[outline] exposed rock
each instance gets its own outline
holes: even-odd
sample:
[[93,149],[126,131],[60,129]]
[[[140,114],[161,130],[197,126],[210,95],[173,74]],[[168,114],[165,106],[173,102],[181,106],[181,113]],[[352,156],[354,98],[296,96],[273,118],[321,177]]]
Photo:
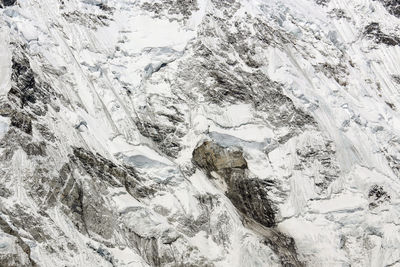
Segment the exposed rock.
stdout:
[[378,44],[382,43],[391,46],[395,46],[400,45],[400,39],[398,36],[394,36],[384,33],[381,31],[379,23],[373,22],[366,26],[364,30],[364,35],[368,38],[373,40]]
[[181,138],[187,133],[188,127],[187,123],[181,109],[186,109],[186,106],[182,105],[178,99],[174,98],[164,97],[156,95],[153,95],[146,100],[146,106],[143,110],[139,110],[139,120],[136,121],[136,125],[141,134],[153,140],[160,150],[168,156],[176,158],[181,150],[182,149],[181,142]]
[[392,75],[392,77],[395,82],[400,85],[400,75]]
[[150,138],[157,143],[161,151],[169,156],[173,157],[177,157],[178,154],[182,147],[177,139],[183,135],[176,136],[176,128],[167,126],[165,126],[150,122],[146,121],[138,122],[136,124],[138,128],[142,135]]
[[237,148],[228,149],[220,146],[210,141],[207,141],[198,147],[193,151],[193,160],[195,164],[207,171],[209,175],[214,171],[221,175],[230,174],[234,170],[242,170],[247,169],[247,163],[243,156],[243,152]]
[[144,197],[148,197],[154,192],[150,189],[141,185],[140,179],[133,168],[128,166],[118,166],[114,164],[114,163],[98,154],[96,155],[82,148],[74,148],[74,154],[71,158],[72,162],[76,163],[83,167],[86,172],[93,177],[100,179],[106,182],[112,186],[119,187],[123,186],[130,194],[136,198]]
[[372,209],[376,208],[384,203],[390,202],[391,198],[389,194],[385,191],[383,187],[378,185],[374,185],[369,189],[368,196],[370,201],[369,206],[370,209]]
[[400,178],[400,141],[397,136],[396,137],[389,141],[387,145],[381,150],[386,159],[389,166],[397,177]]
[[193,163],[208,172],[209,177],[215,177],[215,173],[221,177],[226,185],[226,195],[232,202],[235,207],[243,214],[245,223],[249,227],[265,237],[264,241],[279,257],[283,266],[303,266],[297,259],[294,240],[276,230],[271,230],[266,227],[271,227],[275,226],[275,212],[271,201],[268,195],[268,189],[274,185],[273,182],[247,177],[247,163],[241,150],[237,148],[225,148],[207,140],[193,151]]
[[16,4],[16,0],[0,0],[0,8],[8,6],[11,6]]
[[336,151],[331,140],[323,144],[319,144],[315,143],[296,149],[296,153],[299,158],[299,163],[295,165],[295,169],[319,169],[319,177],[314,177],[315,185],[319,187],[321,191],[326,190],[332,181],[339,177],[340,173],[340,169],[338,164],[336,160]]
[[322,63],[324,64],[319,64],[316,68],[317,70],[322,72],[329,78],[334,78],[335,81],[342,86],[346,86],[347,85],[347,81],[346,80],[349,73],[345,65],[342,63],[336,65],[332,65],[328,63]]
[[319,5],[325,6],[331,1],[329,0],[315,0],[315,2]]
[[22,109],[29,107],[29,110],[36,115],[42,116],[46,114],[51,98],[55,96],[55,93],[49,85],[43,82],[39,82],[35,77],[35,75],[30,65],[29,59],[26,55],[25,48],[19,45],[16,49],[12,58],[12,78],[13,84],[8,94],[10,101],[14,103]]
[[106,4],[101,2],[102,3],[98,3],[97,6],[102,10],[112,14],[115,9],[116,8],[110,7],[110,6]]
[[158,16],[162,15],[165,11],[166,14],[173,15],[181,15],[185,18],[187,19],[194,11],[198,10],[197,1],[198,0],[162,0],[161,3],[155,2],[157,3],[150,3],[146,1],[142,6],[143,9],[154,13]]
[[382,3],[389,12],[391,14],[399,18],[400,18],[400,2],[397,0],[377,0]]
[[[24,254],[19,254],[17,249],[17,254],[6,254],[0,253],[0,265],[5,267],[22,266],[20,267],[33,266],[31,267],[37,266],[35,262],[30,258],[31,251],[29,246],[23,241],[17,231],[11,228],[9,224],[0,216],[0,229],[2,232],[15,238],[15,245],[21,249]],[[0,238],[2,235],[0,232]]]
[[268,227],[271,227],[275,225],[275,215],[276,211],[272,208],[272,204],[269,198],[268,193],[268,188],[274,185],[272,182],[255,179],[243,179],[243,177],[234,177],[239,173],[235,173],[233,177],[231,177],[231,184],[230,189],[227,193],[228,197],[232,202],[240,211],[256,221]]
[[46,143],[42,141],[40,142],[34,142],[21,144],[23,149],[27,154],[27,155],[36,156],[41,156],[43,157],[47,155],[46,152]]
[[46,242],[52,238],[47,232],[48,231],[41,226],[45,224],[44,223],[46,218],[37,217],[33,215],[26,212],[23,207],[17,206],[15,210],[8,211],[9,216],[12,223],[17,229],[21,229],[25,228],[28,233],[32,236],[33,240],[42,243]]
[[39,132],[44,139],[50,142],[54,142],[56,139],[56,137],[54,135],[46,125],[38,124],[34,124],[35,127]]
[[101,246],[100,246],[97,248],[91,244],[89,243],[88,242],[87,246],[97,253],[113,266],[117,266],[117,265],[111,253],[105,248]]
[[25,114],[21,112],[13,112],[11,116],[11,126],[13,126],[28,134],[32,134],[32,124],[30,116]]
[[[49,196],[48,198],[49,204],[53,205],[56,203],[58,192],[60,195],[59,200],[68,208],[63,210],[71,218],[74,223],[76,228],[83,233],[88,233],[88,231],[84,218],[83,196],[84,192],[83,193],[82,185],[77,182],[72,173],[71,167],[67,164],[65,164],[60,171],[60,177],[53,182],[54,186],[53,190],[49,192]],[[62,188],[65,184],[65,186],[62,190]],[[57,185],[57,181],[59,182]]]
[[297,254],[296,247],[294,239],[280,232],[271,230],[269,234],[269,237],[264,240],[264,243],[270,247],[280,258],[281,265],[285,267],[301,267],[305,265],[297,259]]
[[275,225],[275,216],[274,211],[268,198],[268,187],[271,185],[266,181],[258,179],[251,179],[247,177],[247,163],[243,156],[243,152],[237,148],[225,148],[207,140],[193,151],[193,162],[202,169],[206,170],[209,176],[213,178],[213,171],[222,177],[223,181],[227,186],[226,195],[232,202],[239,211],[265,226],[270,227]]
[[110,19],[108,16],[100,14],[83,13],[79,11],[72,11],[74,12],[64,13],[62,15],[68,22],[73,23],[79,23],[86,26],[87,27],[95,30],[100,26],[107,26],[109,23]]
[[350,16],[349,18],[343,9],[335,8],[333,9],[329,12],[330,16],[331,16],[338,19],[343,19],[350,20]]

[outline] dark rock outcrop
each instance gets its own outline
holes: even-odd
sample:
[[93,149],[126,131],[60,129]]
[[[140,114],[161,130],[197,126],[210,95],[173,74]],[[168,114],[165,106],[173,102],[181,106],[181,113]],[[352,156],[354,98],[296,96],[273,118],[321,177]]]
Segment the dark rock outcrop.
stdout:
[[106,26],[108,26],[110,19],[108,16],[101,14],[84,13],[79,11],[72,11],[74,12],[64,13],[61,15],[70,23],[79,23],[82,25],[84,25],[89,28],[95,30],[99,27]]
[[340,173],[340,169],[338,164],[336,160],[336,151],[331,141],[327,141],[324,143],[319,145],[319,144],[306,145],[306,146],[296,149],[296,154],[299,159],[299,163],[295,165],[295,169],[298,170],[311,169],[319,166],[323,167],[319,170],[320,179],[315,179],[318,177],[314,177],[315,184],[318,188],[322,191],[326,190],[331,183],[333,181],[339,177]]
[[74,148],[73,155],[71,155],[71,160],[76,164],[82,167],[90,176],[95,177],[104,181],[108,183],[109,185],[117,187],[124,186],[131,195],[136,198],[147,197],[154,192],[150,189],[141,185],[139,176],[135,172],[134,168],[127,166],[117,166],[117,165],[98,154],[96,155],[82,148]]
[[152,96],[147,98],[146,102],[146,106],[138,110],[139,120],[135,121],[137,128],[142,135],[147,137],[154,141],[160,151],[171,157],[176,158],[181,150],[182,149],[181,138],[188,132],[188,127],[186,119],[181,110],[186,108],[178,99],[170,97],[165,97],[157,95]]
[[400,38],[396,36],[392,36],[381,31],[379,23],[373,22],[371,23],[365,27],[364,31],[364,35],[368,38],[375,41],[378,44],[382,43],[387,45],[390,46],[395,46],[400,45]]
[[19,46],[14,53],[12,60],[12,79],[13,83],[8,95],[9,100],[21,109],[26,109],[29,107],[28,111],[31,111],[34,115],[42,116],[46,114],[48,110],[47,104],[49,104],[52,97],[54,97],[55,93],[50,86],[37,80],[30,64],[29,58],[25,55],[25,47]]
[[244,224],[251,229],[265,238],[264,243],[272,249],[279,257],[283,266],[302,266],[302,263],[298,261],[294,240],[275,229],[275,212],[271,201],[268,195],[268,189],[275,184],[269,181],[248,177],[247,163],[240,148],[226,148],[207,140],[193,151],[193,163],[202,169],[205,170],[210,178],[222,179],[226,187],[226,195],[237,209],[241,212],[244,218]]
[[0,0],[0,8],[2,8],[8,6],[12,6],[16,4],[16,0]]
[[38,265],[31,259],[30,255],[31,251],[29,245],[24,242],[18,232],[12,228],[11,227],[1,216],[0,218],[0,230],[6,234],[15,237],[16,240],[15,243],[26,255],[28,259],[28,263],[22,261],[22,255],[5,255],[7,256],[1,255],[0,258],[0,266],[8,267],[17,266],[31,266],[33,267]]
[[150,1],[143,3],[142,8],[155,14],[158,16],[169,14],[170,15],[182,15],[186,19],[190,17],[198,8],[197,0],[162,0],[161,2],[149,3],[153,1]]
[[331,1],[329,0],[315,0],[315,2],[319,5],[325,6]]
[[388,11],[389,13],[399,18],[400,18],[400,1],[396,0],[377,0],[382,3]]
[[195,149],[193,153],[193,159],[196,165],[206,170],[209,174],[214,171],[221,175],[224,175],[228,173],[232,173],[234,171],[241,171],[247,168],[247,163],[243,156],[243,152],[239,149],[235,148],[231,149],[223,147],[210,141],[206,141],[200,146]]
[[267,181],[247,177],[247,163],[243,156],[243,152],[237,148],[224,148],[212,142],[207,141],[193,151],[193,160],[195,164],[206,171],[210,177],[214,176],[213,172],[217,173],[223,180],[227,187],[226,195],[240,212],[267,227],[271,227],[275,225],[275,215],[271,202],[268,198],[268,188],[271,184]]
[[21,112],[13,112],[11,116],[11,126],[13,126],[28,134],[32,135],[32,124],[30,116],[27,115]]
[[391,198],[389,194],[385,191],[383,187],[378,185],[373,185],[369,190],[368,195],[369,201],[370,199],[369,208],[372,209],[376,208],[386,202],[390,202]]

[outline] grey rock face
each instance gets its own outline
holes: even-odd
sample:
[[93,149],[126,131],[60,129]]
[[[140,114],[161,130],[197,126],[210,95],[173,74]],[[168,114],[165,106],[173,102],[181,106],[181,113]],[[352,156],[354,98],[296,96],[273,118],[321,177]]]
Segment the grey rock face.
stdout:
[[391,14],[397,17],[400,17],[400,2],[397,0],[379,0],[386,8],[389,12]]
[[381,43],[385,44],[389,46],[396,46],[400,45],[400,38],[396,36],[393,36],[383,33],[380,28],[379,23],[373,22],[366,26],[364,30],[364,33],[366,37],[373,40],[377,43]]
[[0,265],[5,267],[20,266],[37,266],[35,262],[30,258],[31,251],[29,246],[23,241],[17,231],[13,230],[9,225],[4,219],[0,217],[0,230],[1,230],[0,234],[1,238],[5,238],[4,234],[13,237],[15,246],[23,253],[17,253],[20,251],[16,250],[17,254],[13,255],[4,255],[0,252]]
[[275,225],[274,213],[271,202],[268,198],[268,187],[271,186],[268,182],[257,179],[251,179],[247,177],[247,163],[243,156],[242,151],[236,148],[224,148],[212,142],[206,141],[193,151],[193,162],[202,169],[206,170],[209,176],[213,178],[213,172],[217,173],[226,184],[227,188],[225,193],[239,211],[265,226],[270,227]]
[[295,244],[293,239],[270,227],[275,226],[275,212],[271,201],[268,195],[269,188],[274,186],[273,182],[248,177],[247,163],[241,150],[237,148],[225,148],[207,140],[193,151],[193,162],[199,167],[206,171],[211,179],[214,177],[213,172],[219,175],[226,185],[226,196],[230,199],[232,203],[244,216],[244,223],[250,228],[262,234],[265,238],[264,243],[270,247],[278,255],[283,266],[302,266],[302,264],[297,258]]
[[318,5],[322,5],[325,6],[331,1],[329,0],[317,0],[315,1]]
[[368,197],[370,198],[369,208],[372,209],[373,209],[385,203],[386,202],[390,202],[391,197],[390,196],[384,189],[382,186],[377,185],[373,185],[370,189],[368,193]]
[[97,29],[97,27],[102,26],[107,26],[110,20],[106,15],[98,14],[82,13],[78,11],[73,11],[75,12],[64,13],[62,14],[63,16],[68,22],[73,23],[78,23],[78,22],[89,27],[93,29]]
[[336,151],[332,146],[332,142],[327,142],[323,145],[307,145],[306,147],[297,149],[296,153],[299,158],[299,164],[295,165],[295,169],[302,169],[311,168],[311,166],[317,164],[323,167],[320,172],[323,178],[315,181],[315,185],[319,187],[322,190],[326,190],[332,181],[338,178],[340,174],[340,169],[336,161],[335,156]]
[[13,112],[11,116],[11,126],[13,126],[19,129],[28,134],[32,134],[32,124],[30,116],[25,114],[21,112]]
[[227,193],[227,195],[235,206],[242,212],[251,218],[265,226],[270,227],[275,226],[275,212],[269,199],[268,193],[268,189],[274,185],[274,184],[270,182],[257,179],[244,179],[236,173],[233,173],[231,179],[231,184],[230,189]]
[[0,0],[0,8],[4,6],[6,7],[7,6],[11,6],[15,4],[16,4],[17,1],[15,0]]
[[166,14],[173,15],[181,15],[185,18],[187,19],[192,13],[198,9],[198,5],[197,0],[162,0],[161,2],[151,3],[147,2],[143,3],[142,8],[151,12],[153,12],[158,16],[163,15],[164,11]]
[[45,115],[48,109],[47,104],[49,104],[51,97],[54,97],[54,93],[47,84],[38,82],[35,77],[28,58],[25,54],[23,47],[18,47],[15,52],[12,61],[12,79],[14,84],[8,93],[8,98],[22,109],[27,109],[36,115],[42,116]]
[[114,163],[104,158],[100,155],[95,155],[92,153],[81,148],[74,148],[74,156],[70,159],[76,164],[78,164],[83,167],[85,171],[89,173],[91,176],[96,177],[103,180],[113,186],[124,186],[127,191],[134,197],[147,197],[152,194],[152,190],[144,187],[140,183],[140,179],[135,172],[134,169],[128,166],[123,166],[125,167],[115,165]]
[[[0,0],[0,64],[0,266],[7,266],[218,266],[322,266],[328,263],[334,266],[394,266],[399,258],[398,215],[399,205],[400,149],[398,135],[399,46],[397,1],[381,1],[393,17],[375,0],[359,1],[300,0],[296,1],[185,0],[141,0],[27,1]],[[196,147],[199,141],[213,139]],[[388,15],[380,21],[379,14]]]

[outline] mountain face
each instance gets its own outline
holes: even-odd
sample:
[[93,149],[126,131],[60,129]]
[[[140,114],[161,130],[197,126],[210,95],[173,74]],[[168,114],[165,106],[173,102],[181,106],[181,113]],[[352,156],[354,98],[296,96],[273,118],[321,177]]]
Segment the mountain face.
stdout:
[[400,3],[396,0],[153,0],[0,0],[0,266],[381,266],[400,266]]

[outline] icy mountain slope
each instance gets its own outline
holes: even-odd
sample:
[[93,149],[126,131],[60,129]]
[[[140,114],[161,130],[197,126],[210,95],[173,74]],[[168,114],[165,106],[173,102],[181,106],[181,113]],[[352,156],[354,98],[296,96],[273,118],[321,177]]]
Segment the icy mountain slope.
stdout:
[[0,266],[400,266],[400,44],[400,6],[397,0],[247,0],[105,0],[0,0]]

